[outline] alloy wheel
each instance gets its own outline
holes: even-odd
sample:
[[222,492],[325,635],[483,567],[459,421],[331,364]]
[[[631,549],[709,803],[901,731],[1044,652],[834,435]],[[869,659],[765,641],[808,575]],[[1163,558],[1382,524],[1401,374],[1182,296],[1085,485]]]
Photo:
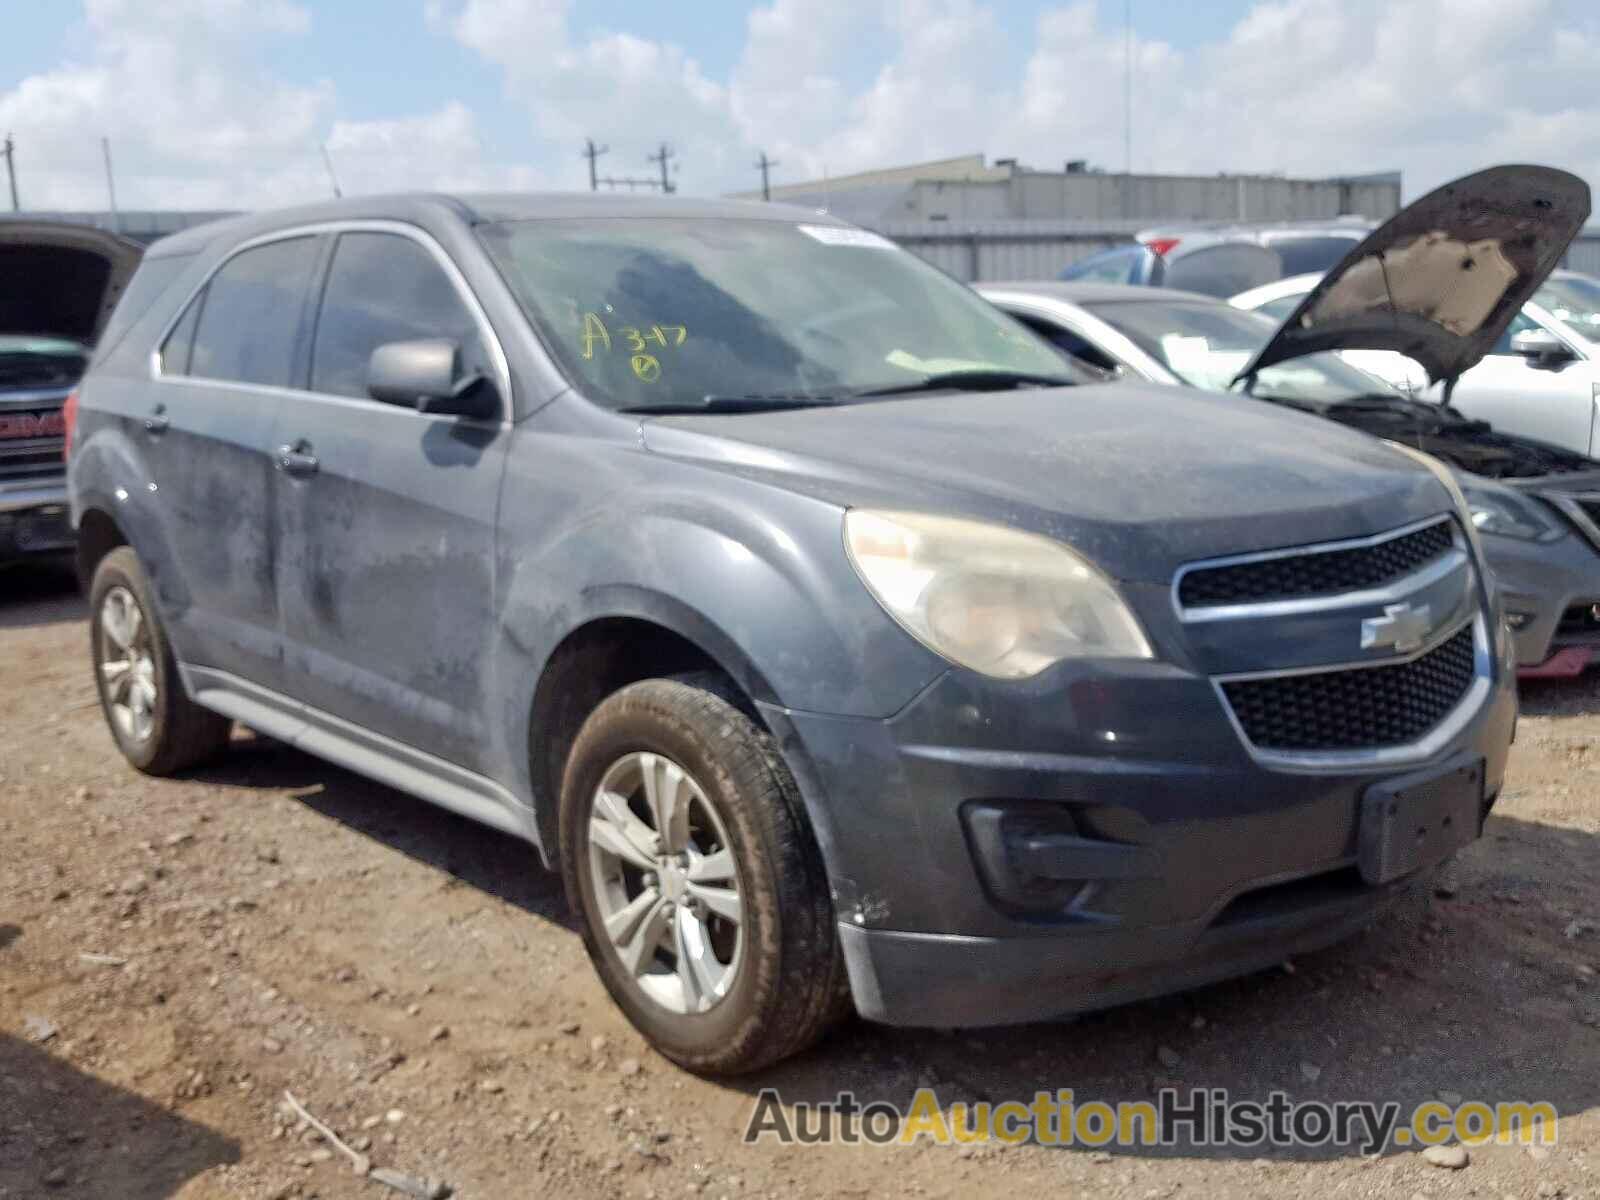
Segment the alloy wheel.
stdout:
[[707,1012],[727,995],[737,978],[744,952],[744,910],[737,870],[725,823],[704,788],[679,764],[657,753],[637,752],[625,755],[607,768],[594,795],[588,829],[589,889],[606,937],[634,984],[650,1001],[675,1014],[695,1014]]
[[150,626],[133,594],[128,588],[119,585],[107,590],[101,604],[98,623],[100,644],[99,667],[108,711],[120,734],[129,741],[143,744],[153,732],[158,696],[154,651]]

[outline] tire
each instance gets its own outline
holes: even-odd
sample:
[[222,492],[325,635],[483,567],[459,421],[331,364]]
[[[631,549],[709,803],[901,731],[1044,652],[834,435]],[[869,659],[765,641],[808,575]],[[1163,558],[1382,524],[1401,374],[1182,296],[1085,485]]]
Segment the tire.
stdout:
[[[826,874],[796,786],[770,737],[730,700],[715,676],[641,681],[612,695],[596,708],[579,731],[567,762],[560,803],[560,840],[563,877],[570,905],[579,916],[586,949],[611,997],[657,1050],[692,1071],[732,1075],[755,1070],[807,1048],[841,1015],[848,992]],[[647,797],[678,794],[684,825],[656,850],[652,872],[647,835],[663,821]],[[604,783],[608,797],[627,797],[638,826],[600,794]],[[607,926],[625,932],[635,910],[643,913],[635,937],[608,935]],[[726,896],[731,885],[740,912],[736,926],[721,918],[735,904]],[[626,854],[614,853],[619,829],[627,835]],[[675,947],[699,945],[688,961]],[[700,971],[685,968],[686,961],[703,963]],[[640,965],[631,969],[623,955],[632,955]]]
[[[122,545],[108,553],[96,567],[89,590],[91,651],[97,690],[104,717],[116,743],[129,763],[145,774],[166,777],[211,758],[228,743],[232,722],[194,703],[185,693],[170,645],[154,605],[148,579],[133,548]],[[108,664],[130,663],[127,674],[119,674]]]

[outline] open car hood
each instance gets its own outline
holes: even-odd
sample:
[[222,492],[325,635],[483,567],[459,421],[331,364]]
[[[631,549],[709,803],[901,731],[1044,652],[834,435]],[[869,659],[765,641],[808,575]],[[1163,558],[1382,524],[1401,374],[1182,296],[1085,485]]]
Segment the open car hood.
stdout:
[[143,256],[143,246],[117,235],[89,226],[61,222],[0,219],[0,335],[17,334],[51,336],[91,345],[97,340],[110,314]]
[[1434,382],[1457,377],[1487,354],[1521,308],[1551,272],[1590,214],[1590,189],[1580,178],[1559,169],[1525,165],[1493,167],[1447,184],[1412,203],[1360,242],[1305,298],[1240,376],[1320,350],[1389,349],[1417,360]]

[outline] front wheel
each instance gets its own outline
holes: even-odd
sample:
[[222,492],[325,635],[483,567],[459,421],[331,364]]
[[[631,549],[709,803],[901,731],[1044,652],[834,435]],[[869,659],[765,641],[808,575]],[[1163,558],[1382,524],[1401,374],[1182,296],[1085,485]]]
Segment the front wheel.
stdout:
[[659,1051],[690,1069],[716,1073],[748,1072],[799,1051],[818,1038],[841,1007],[843,969],[825,872],[792,777],[768,735],[703,678],[650,680],[623,689],[597,706],[580,731],[568,760],[561,799],[561,858],[569,902],[582,919],[585,946],[611,996]]

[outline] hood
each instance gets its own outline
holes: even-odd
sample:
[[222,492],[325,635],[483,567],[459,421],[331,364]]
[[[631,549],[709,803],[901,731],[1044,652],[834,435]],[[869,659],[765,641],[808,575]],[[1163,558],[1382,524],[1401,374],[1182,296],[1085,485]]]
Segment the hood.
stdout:
[[1073,545],[1118,579],[1167,584],[1178,566],[1197,559],[1369,535],[1447,510],[1450,502],[1434,476],[1402,453],[1358,432],[1247,398],[1198,392],[1184,399],[1179,420],[1171,388],[1128,382],[1067,388],[958,394],[764,413],[647,418],[641,428],[647,450],[758,477],[845,506],[897,507],[963,515],[1030,529]]
[[1457,180],[1415,201],[1359,243],[1305,298],[1241,375],[1318,350],[1391,349],[1418,361],[1434,382],[1457,377],[1486,354],[1553,269],[1590,214],[1590,191],[1581,178],[1557,169],[1535,166],[1497,166]]
[[1272,403],[1321,416],[1364,432],[1409,446],[1442,460],[1463,471],[1492,479],[1531,480],[1552,476],[1600,471],[1600,462],[1540,440],[1495,431],[1489,423],[1464,416],[1453,408],[1403,397],[1376,393],[1337,401],[1317,401],[1285,397],[1257,397]]
[[95,227],[61,222],[0,219],[0,335],[40,335],[67,339],[92,346],[144,254],[139,244]]

